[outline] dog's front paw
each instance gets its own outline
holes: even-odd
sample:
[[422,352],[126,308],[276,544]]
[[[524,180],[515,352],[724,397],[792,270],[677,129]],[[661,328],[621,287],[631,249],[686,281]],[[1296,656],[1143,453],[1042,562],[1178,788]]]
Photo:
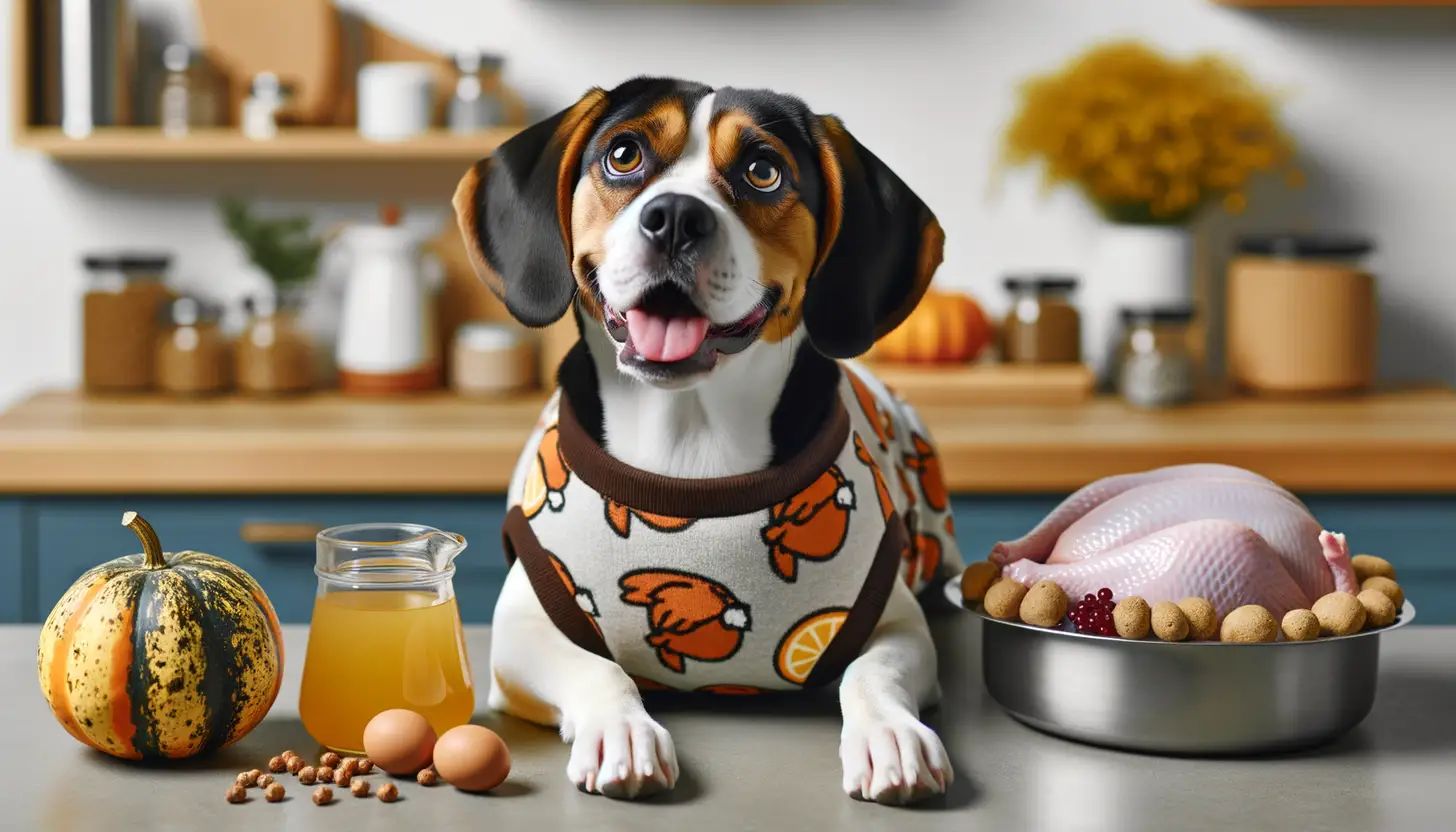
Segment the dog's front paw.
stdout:
[[567,776],[581,790],[618,799],[646,797],[669,790],[676,784],[679,772],[673,743],[669,733],[638,705],[596,709],[563,722],[563,737],[573,744],[567,768]]
[[949,758],[939,737],[910,713],[902,714],[858,720],[846,719],[841,738],[840,754],[843,767],[843,785],[846,793],[855,798],[889,804],[911,803],[944,792],[954,778]]

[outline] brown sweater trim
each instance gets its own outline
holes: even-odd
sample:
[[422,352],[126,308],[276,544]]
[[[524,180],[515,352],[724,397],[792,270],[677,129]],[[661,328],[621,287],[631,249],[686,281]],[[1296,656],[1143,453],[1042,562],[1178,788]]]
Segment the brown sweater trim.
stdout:
[[820,687],[839,678],[851,662],[857,658],[869,640],[880,620],[895,583],[899,578],[899,567],[909,543],[908,531],[897,512],[890,517],[865,582],[838,632],[830,642],[804,682],[806,688]]
[[835,462],[849,438],[850,420],[841,398],[836,395],[830,416],[815,439],[784,464],[752,473],[718,478],[674,478],[643,471],[615,459],[587,434],[575,417],[565,395],[560,399],[558,427],[561,452],[570,470],[601,495],[633,509],[675,518],[703,518],[740,516],[762,510],[788,499],[809,486]]
[[519,558],[534,591],[548,616],[561,632],[582,649],[609,660],[614,660],[600,631],[569,590],[562,575],[551,561],[551,555],[542,547],[521,508],[517,506],[510,509],[503,524],[503,545],[508,565]]

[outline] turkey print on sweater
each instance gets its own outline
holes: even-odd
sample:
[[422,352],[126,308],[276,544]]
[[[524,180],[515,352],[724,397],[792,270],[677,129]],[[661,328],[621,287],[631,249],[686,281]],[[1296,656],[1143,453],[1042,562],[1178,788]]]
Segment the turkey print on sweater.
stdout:
[[860,651],[881,614],[895,580],[903,580],[917,593],[939,573],[942,562],[959,563],[947,494],[935,449],[915,412],[854,362],[844,362],[838,404],[820,434],[793,458],[774,468],[739,476],[702,480],[674,479],[637,470],[612,458],[582,430],[559,392],[547,406],[519,467],[505,530],[507,557],[520,560],[543,606],[559,628],[579,646],[617,662],[642,688],[737,694],[818,686],[833,680]]

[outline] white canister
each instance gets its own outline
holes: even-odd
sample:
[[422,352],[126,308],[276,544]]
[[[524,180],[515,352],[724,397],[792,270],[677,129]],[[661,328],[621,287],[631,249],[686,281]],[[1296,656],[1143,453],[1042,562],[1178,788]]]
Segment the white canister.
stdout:
[[462,324],[456,331],[451,359],[450,382],[452,389],[460,395],[475,396],[503,394],[533,387],[536,381],[536,359],[533,339],[520,330],[501,324],[473,321]]
[[428,131],[431,126],[434,107],[434,68],[429,64],[414,62],[378,62],[363,65],[358,74],[358,131],[363,137],[377,141],[401,141],[416,137]]
[[1181,306],[1193,303],[1193,238],[1189,229],[1176,226],[1110,224],[1103,227],[1097,242],[1096,262],[1081,298],[1085,362],[1101,375],[1106,375],[1122,335],[1120,308],[1127,306]]

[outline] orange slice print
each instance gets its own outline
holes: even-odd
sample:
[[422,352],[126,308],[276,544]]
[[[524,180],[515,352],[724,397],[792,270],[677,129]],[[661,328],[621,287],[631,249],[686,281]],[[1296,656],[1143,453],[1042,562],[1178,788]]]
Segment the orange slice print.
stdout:
[[669,533],[681,531],[693,525],[695,518],[679,518],[645,512],[629,507],[609,498],[604,497],[604,509],[607,523],[620,538],[629,538],[631,531],[631,520],[633,515],[650,528],[660,532]]
[[814,668],[847,619],[849,610],[844,607],[817,611],[803,618],[785,634],[778,647],[776,659],[776,670],[781,677],[794,684],[803,685]]
[[944,523],[944,528],[948,537],[954,539],[955,535],[955,523],[953,515],[948,514],[945,518]]
[[798,560],[826,561],[837,555],[847,538],[851,511],[856,507],[853,483],[847,480],[838,466],[834,464],[801,492],[769,508],[769,520],[761,531],[761,537],[768,546],[771,568],[780,578],[791,583],[797,579]]

